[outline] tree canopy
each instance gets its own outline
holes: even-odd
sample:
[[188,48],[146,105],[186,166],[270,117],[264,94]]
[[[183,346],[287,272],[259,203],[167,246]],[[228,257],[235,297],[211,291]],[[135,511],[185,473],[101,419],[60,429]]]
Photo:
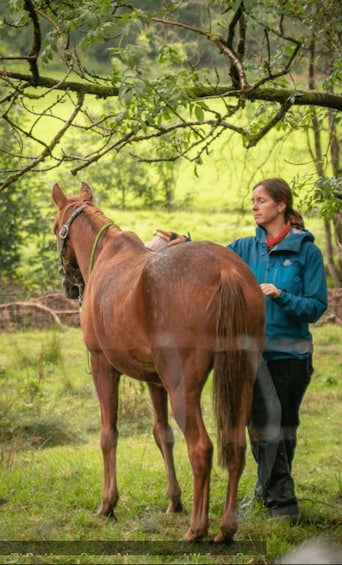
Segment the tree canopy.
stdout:
[[[1,5],[0,80],[1,117],[6,123],[8,135],[0,147],[1,163],[0,191],[27,173],[41,171],[64,165],[74,174],[85,168],[95,166],[102,159],[128,150],[132,159],[159,162],[186,159],[197,165],[216,138],[233,131],[240,135],[246,147],[253,147],[274,128],[295,128],[307,121],[310,108],[330,111],[331,119],[337,121],[342,107],[341,81],[342,73],[342,9],[340,0],[233,0],[196,0],[191,2],[179,0],[134,0],[130,2],[107,0],[11,0]],[[104,100],[101,114],[91,110],[94,97]],[[308,84],[307,78],[310,65],[315,66],[315,83]],[[148,142],[150,150],[142,156],[139,146]],[[77,137],[77,146],[69,141]]]
[[[307,133],[308,157],[315,178],[294,180],[295,196],[304,199],[305,209],[319,210],[324,222],[327,268],[336,286],[340,286],[342,278],[342,178],[340,165],[342,90],[342,5],[340,0],[241,0],[81,0],[11,0],[0,4],[0,103],[1,115],[0,146],[0,202],[5,221],[0,222],[0,264],[11,277],[28,232],[33,238],[42,233],[45,197],[42,182],[44,173],[58,169],[59,174],[77,174],[85,170],[104,186],[101,196],[103,203],[118,202],[124,207],[130,193],[146,206],[172,205],[177,165],[187,161],[199,175],[200,165],[214,155],[219,143],[228,150],[238,138],[246,150],[264,145],[277,131],[282,138],[294,131]],[[42,237],[39,246],[40,263],[49,257],[49,242]],[[36,217],[40,220],[37,233]]]

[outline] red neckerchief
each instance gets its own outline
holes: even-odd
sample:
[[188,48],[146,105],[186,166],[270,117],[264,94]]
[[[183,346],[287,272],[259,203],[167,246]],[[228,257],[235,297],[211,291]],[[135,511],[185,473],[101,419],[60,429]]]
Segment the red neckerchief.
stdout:
[[271,249],[285,238],[289,232],[291,228],[291,224],[289,222],[276,237],[272,238],[266,237],[266,244],[269,250],[270,249]]

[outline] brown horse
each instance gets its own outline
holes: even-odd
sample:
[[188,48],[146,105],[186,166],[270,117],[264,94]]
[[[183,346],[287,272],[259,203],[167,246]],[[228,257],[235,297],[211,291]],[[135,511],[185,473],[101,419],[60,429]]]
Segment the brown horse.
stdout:
[[154,411],[153,435],[164,460],[167,478],[168,512],[182,511],[181,492],[176,475],[173,457],[174,437],[168,421],[168,397],[176,421],[185,437],[193,475],[193,506],[187,540],[198,540],[208,534],[208,515],[213,446],[203,422],[200,403],[202,390],[212,368],[214,372],[214,405],[217,424],[217,439],[220,462],[228,468],[229,478],[220,531],[214,540],[218,542],[230,542],[237,529],[236,506],[239,480],[244,467],[246,445],[245,428],[249,418],[254,380],[264,337],[264,298],[256,280],[248,267],[236,254],[222,246],[209,242],[195,242],[171,246],[158,253],[148,249],[136,234],[122,230],[108,219],[93,203],[91,188],[83,182],[80,195],[67,198],[56,183],[51,195],[59,210],[54,225],[59,253],[59,264],[67,295],[74,298],[85,287],[81,321],[85,344],[90,353],[91,371],[101,407],[101,443],[104,465],[104,485],[100,513],[112,517],[119,497],[116,479],[116,463],[118,396],[120,374],[124,374],[147,383]]

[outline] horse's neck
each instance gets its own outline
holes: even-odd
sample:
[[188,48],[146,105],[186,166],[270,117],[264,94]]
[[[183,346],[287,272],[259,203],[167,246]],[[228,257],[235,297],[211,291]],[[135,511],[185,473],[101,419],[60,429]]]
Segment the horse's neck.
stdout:
[[75,242],[74,247],[79,268],[81,272],[84,281],[86,284],[96,258],[108,241],[108,239],[122,232],[121,229],[109,219],[103,216],[103,221],[98,224],[95,229],[90,221],[86,230],[83,226],[81,231],[77,234],[77,242]]

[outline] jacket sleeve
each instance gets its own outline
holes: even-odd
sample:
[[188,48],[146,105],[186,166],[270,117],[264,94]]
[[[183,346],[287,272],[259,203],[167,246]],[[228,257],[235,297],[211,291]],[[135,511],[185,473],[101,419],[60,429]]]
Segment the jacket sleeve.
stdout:
[[303,277],[302,294],[298,296],[286,291],[281,291],[280,296],[276,299],[276,303],[286,312],[300,321],[311,323],[315,323],[322,315],[326,310],[328,306],[327,287],[324,265],[322,254],[318,247],[314,245],[307,245],[306,250],[305,259],[303,265]]

